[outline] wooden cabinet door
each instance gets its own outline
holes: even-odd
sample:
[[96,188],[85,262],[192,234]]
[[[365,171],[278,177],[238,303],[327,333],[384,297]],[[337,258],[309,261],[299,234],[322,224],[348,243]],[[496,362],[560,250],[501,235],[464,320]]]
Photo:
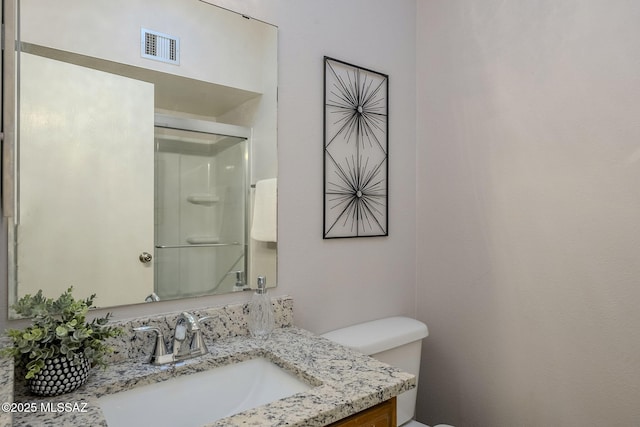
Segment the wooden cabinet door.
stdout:
[[393,398],[366,410],[332,424],[328,427],[397,427],[396,410],[396,399],[394,396]]

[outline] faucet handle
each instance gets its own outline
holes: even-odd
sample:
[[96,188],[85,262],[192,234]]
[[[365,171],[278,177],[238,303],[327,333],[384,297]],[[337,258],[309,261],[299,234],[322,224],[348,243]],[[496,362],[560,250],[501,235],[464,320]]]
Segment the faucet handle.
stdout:
[[164,340],[164,336],[162,332],[159,328],[150,326],[142,326],[133,328],[134,332],[156,332],[156,339],[153,353],[151,357],[151,364],[159,364],[166,363],[165,359],[169,356],[167,350]]
[[218,318],[220,316],[216,316],[208,315],[197,319],[198,322],[200,323],[204,321],[208,321],[212,319]]
[[202,322],[210,320],[220,316],[213,315],[215,316],[206,315],[208,316],[198,317],[197,315],[186,312],[182,312],[182,318],[188,321],[190,325],[190,331],[196,331],[200,329]]
[[219,317],[220,316],[204,316],[200,318],[195,318],[197,326],[193,331],[194,334],[191,345],[191,355],[202,355],[208,353],[208,349],[206,345],[202,336],[202,330],[200,327],[200,323]]

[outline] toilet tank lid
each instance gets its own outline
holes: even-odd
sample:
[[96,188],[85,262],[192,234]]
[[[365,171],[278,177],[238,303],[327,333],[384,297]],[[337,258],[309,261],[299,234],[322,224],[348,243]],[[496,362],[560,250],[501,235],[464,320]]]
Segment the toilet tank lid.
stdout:
[[359,351],[367,355],[371,355],[410,343],[414,341],[420,340],[428,336],[428,329],[425,324],[417,320],[408,317],[396,316],[362,323],[332,331],[322,335],[324,337],[330,340]]

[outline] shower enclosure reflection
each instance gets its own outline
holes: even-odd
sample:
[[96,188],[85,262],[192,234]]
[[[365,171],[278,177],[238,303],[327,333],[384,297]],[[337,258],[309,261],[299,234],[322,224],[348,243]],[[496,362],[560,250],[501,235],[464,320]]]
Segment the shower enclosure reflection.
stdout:
[[[155,126],[155,292],[160,299],[170,299],[224,292],[241,291],[245,288],[243,279],[247,270],[246,245],[247,230],[246,215],[249,186],[247,186],[249,129],[196,120],[174,120],[174,125],[181,129]],[[174,283],[183,283],[179,288]]]

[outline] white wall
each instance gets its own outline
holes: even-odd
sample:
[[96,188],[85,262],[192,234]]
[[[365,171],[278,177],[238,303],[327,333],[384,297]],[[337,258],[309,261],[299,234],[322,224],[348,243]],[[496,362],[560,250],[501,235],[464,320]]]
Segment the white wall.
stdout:
[[418,2],[418,129],[417,164],[418,236],[418,317],[429,324],[431,336],[425,341],[418,417],[429,423],[446,422],[460,426],[628,426],[640,424],[640,262],[640,25],[640,2],[620,0],[501,1],[427,0]]
[[[23,1],[20,5],[20,13],[29,18],[22,20],[20,27],[21,41],[113,61],[235,88],[261,93],[272,84],[269,62],[266,48],[273,40],[273,29],[246,20],[239,15],[212,13],[209,5],[198,1],[182,0],[122,0],[100,1],[91,3],[75,0],[61,0],[54,2]],[[149,60],[140,56],[140,28],[160,32],[179,39],[180,66]],[[75,35],[92,33],[109,37],[87,37],[84,41]],[[231,62],[226,59],[231,56],[235,59]],[[96,15],[106,18],[96,20]],[[114,29],[114,22],[118,22],[118,27]]]
[[[395,314],[414,315],[415,259],[415,6],[415,1],[360,0],[299,1],[255,1],[265,19],[279,26],[279,190],[278,292],[290,293],[294,299],[294,314],[296,324],[318,333],[349,324]],[[390,75],[390,170],[390,221],[388,237],[322,240],[322,163],[323,55],[340,59]],[[236,1],[239,7],[246,2]]]
[[[415,315],[415,160],[415,1],[361,0],[332,0],[328,1],[298,0],[223,1],[215,2],[279,26],[278,161],[279,165],[278,286],[273,293],[277,295],[288,294],[294,298],[296,324],[315,332],[322,332],[352,323],[395,314]],[[324,54],[390,75],[390,236],[378,238],[322,240],[323,58]],[[221,304],[248,299],[249,295],[230,295],[132,306],[112,310],[117,318]],[[6,294],[0,301],[1,328],[6,327]],[[5,274],[2,270],[2,286],[6,289]],[[0,249],[5,252],[5,236]]]

